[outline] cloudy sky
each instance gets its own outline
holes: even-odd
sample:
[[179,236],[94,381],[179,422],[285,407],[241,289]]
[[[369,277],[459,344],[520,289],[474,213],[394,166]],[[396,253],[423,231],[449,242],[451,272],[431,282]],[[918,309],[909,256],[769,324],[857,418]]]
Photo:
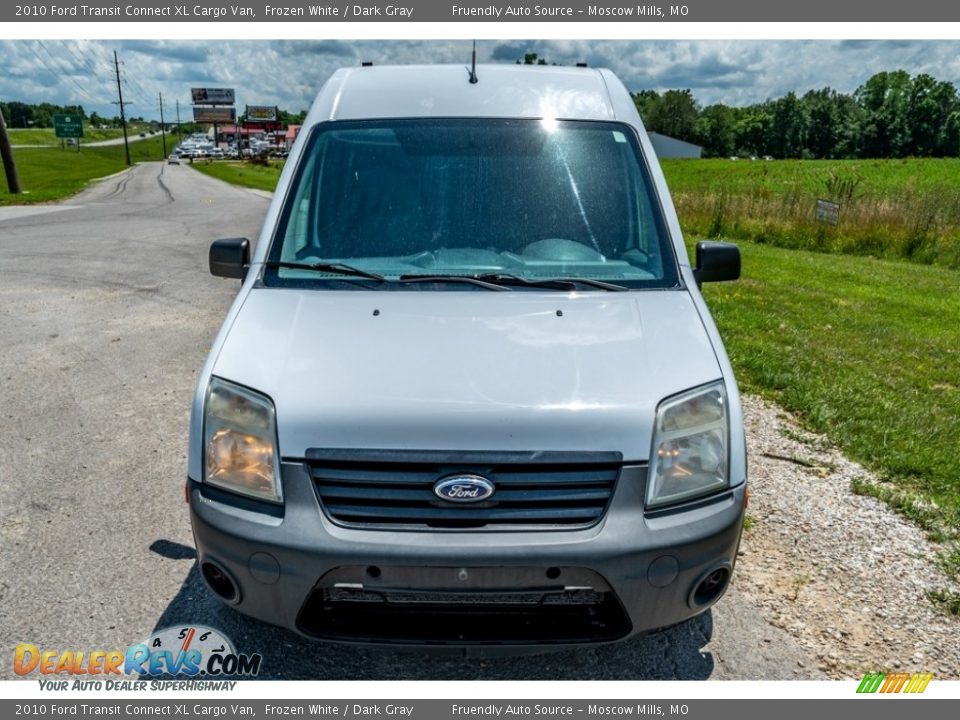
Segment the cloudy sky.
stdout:
[[[116,85],[113,73],[113,51],[120,56],[125,101],[133,100],[129,115],[158,118],[157,95],[162,91],[169,116],[176,100],[188,106],[190,86],[236,87],[238,105],[277,105],[293,112],[308,108],[319,87],[335,68],[368,60],[378,64],[468,62],[472,43],[464,40],[341,41],[337,40],[307,41],[184,41],[0,40],[0,99],[29,102],[80,103],[88,111],[115,116]],[[585,61],[592,67],[608,67],[614,70],[630,90],[690,88],[701,105],[716,102],[741,105],[826,86],[850,93],[876,71],[904,69],[913,74],[924,72],[960,86],[960,58],[956,41],[906,40],[827,40],[793,41],[721,40],[665,41],[488,40],[477,43],[480,62],[513,62],[527,52],[536,52],[551,62],[566,64]]]

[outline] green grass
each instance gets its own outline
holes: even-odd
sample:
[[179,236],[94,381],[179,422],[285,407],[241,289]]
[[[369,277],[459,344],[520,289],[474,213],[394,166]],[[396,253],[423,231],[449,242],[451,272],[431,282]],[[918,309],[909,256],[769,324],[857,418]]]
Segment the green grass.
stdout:
[[[40,145],[61,146],[61,139],[56,137],[54,128],[30,128],[26,129],[14,128],[8,128],[9,139],[12,145]],[[93,142],[118,138],[122,137],[122,130],[114,128],[104,129],[92,128],[85,126],[83,130],[84,134],[81,143]],[[148,132],[140,128],[128,127],[128,136],[133,137],[138,137],[140,132]]]
[[927,592],[928,599],[936,606],[940,608],[947,613],[956,616],[960,616],[960,594],[949,590],[938,589],[940,590],[932,590]]
[[[91,180],[121,171],[126,167],[123,144],[109,147],[81,147],[80,152],[73,148],[62,150],[58,147],[44,148],[21,148],[14,151],[22,193],[15,195],[9,194],[5,176],[0,171],[0,206],[44,202],[62,199],[82,190]],[[162,140],[157,136],[130,144],[132,162],[163,159]],[[172,146],[168,141],[168,150]]]
[[[881,485],[855,484],[854,490],[880,498],[927,530],[933,539],[953,543],[960,539],[960,355],[960,274],[953,270],[901,262],[784,249],[741,242],[744,272],[740,282],[705,286],[704,292],[724,339],[742,389],[768,397],[798,416],[809,428],[824,433],[853,458],[879,473],[885,482]],[[947,554],[960,568],[960,554]]]
[[231,161],[210,161],[198,160],[193,163],[192,167],[208,175],[241,186],[273,192],[284,164],[282,160],[271,160],[269,165],[257,165],[249,162]]
[[[834,161],[665,160],[662,165],[685,230],[693,236],[747,240],[788,248],[905,259],[960,268],[960,159],[906,159],[902,160]],[[836,226],[816,221],[814,214],[817,198],[841,203],[840,223]]]
[[850,160],[783,160],[763,161],[712,159],[701,160],[665,159],[661,163],[672,190],[676,192],[697,191],[721,184],[728,192],[745,193],[761,189],[777,195],[796,189],[804,192],[817,193],[825,191],[830,174],[862,178],[856,193],[867,195],[897,195],[907,190],[929,190],[945,187],[960,191],[960,159],[909,159]]

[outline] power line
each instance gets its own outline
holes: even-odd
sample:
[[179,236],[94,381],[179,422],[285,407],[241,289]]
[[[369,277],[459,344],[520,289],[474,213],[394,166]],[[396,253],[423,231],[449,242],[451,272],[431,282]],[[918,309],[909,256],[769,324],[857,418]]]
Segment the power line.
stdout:
[[[37,59],[44,67],[45,69],[56,77],[58,83],[63,84],[63,77],[64,77],[62,69],[57,67],[52,67],[50,63],[42,57],[35,47],[29,44],[26,45]],[[81,90],[81,92],[89,99],[93,102],[97,102],[94,98],[90,98],[90,96]]]
[[77,88],[81,95],[90,100],[96,103],[96,98],[89,94],[86,89],[75,80],[72,74],[73,68],[64,64],[63,58],[59,58],[53,54],[45,44],[40,40],[36,41],[47,54],[58,68],[57,72],[60,77],[64,77],[72,83]]
[[132,97],[135,95],[141,102],[144,101],[144,96],[139,91],[135,91],[133,87],[128,81],[126,72],[121,61],[120,74],[120,78],[123,85],[128,90],[128,95]]
[[[65,69],[62,65],[62,59],[58,60],[41,40],[35,40],[51,59],[55,67],[51,68],[49,64],[44,63],[48,70],[55,73],[59,79],[65,78],[71,82],[77,89],[82,96],[94,103],[98,102],[96,98],[91,95],[74,79],[70,73],[70,68]],[[39,54],[34,51],[38,58],[43,62]],[[60,65],[60,67],[55,66]]]
[[104,78],[98,71],[90,59],[84,52],[83,48],[77,42],[77,50],[73,49],[68,41],[63,41],[62,45],[70,54],[73,58],[79,61],[82,65],[86,67],[89,72],[91,77],[96,78],[100,83],[102,88],[110,92],[109,81]]
[[[150,102],[152,95],[145,90],[135,76],[131,75],[129,77],[129,81],[133,83],[133,87],[139,96],[146,102]],[[124,68],[122,74],[126,83],[128,74],[124,65]]]

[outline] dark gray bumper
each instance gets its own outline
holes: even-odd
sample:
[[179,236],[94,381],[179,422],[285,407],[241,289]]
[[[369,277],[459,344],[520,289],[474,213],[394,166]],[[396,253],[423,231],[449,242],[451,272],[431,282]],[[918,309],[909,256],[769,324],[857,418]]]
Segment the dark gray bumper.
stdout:
[[[604,642],[674,624],[700,613],[722,595],[735,561],[742,523],[744,483],[711,501],[655,516],[643,514],[645,471],[640,467],[624,467],[605,519],[591,528],[565,531],[454,531],[421,532],[355,529],[339,526],[324,515],[308,472],[301,463],[283,463],[284,507],[273,514],[258,512],[256,504],[244,503],[190,481],[191,517],[201,570],[207,563],[225,574],[239,590],[233,604],[238,611],[309,636],[339,641],[458,645],[559,645]],[[542,593],[551,599],[551,611],[560,612],[552,627],[568,623],[561,611],[552,607],[602,595],[609,604],[593,622],[607,629],[596,635],[540,637],[530,623],[534,615],[495,625],[507,635],[488,639],[468,633],[439,641],[412,637],[379,639],[374,631],[354,633],[355,624],[334,625],[343,631],[319,630],[311,618],[322,604],[319,592],[326,600],[365,600],[382,593],[400,593],[405,600],[438,602],[455,595],[481,595],[492,604],[463,605],[464,610],[496,613],[499,602],[526,604],[515,595]],[[694,590],[716,569],[727,569],[718,591],[695,596]],[[620,612],[624,623],[601,617],[606,613]]]

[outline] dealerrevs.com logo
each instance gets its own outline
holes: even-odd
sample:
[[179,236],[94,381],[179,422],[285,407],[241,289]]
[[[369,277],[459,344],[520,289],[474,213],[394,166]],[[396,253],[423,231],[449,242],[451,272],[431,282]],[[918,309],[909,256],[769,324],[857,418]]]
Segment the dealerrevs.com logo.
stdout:
[[[143,689],[131,686],[130,682],[110,679],[124,675],[144,678],[167,677],[213,679],[223,677],[254,677],[259,674],[262,658],[261,654],[238,654],[230,640],[217,630],[199,625],[168,627],[155,633],[145,642],[132,645],[122,650],[66,650],[40,649],[37,645],[26,643],[17,644],[14,654],[14,670],[17,675],[72,676],[74,681],[70,689]],[[49,680],[42,684],[50,689],[68,689],[68,682]],[[77,685],[81,679],[88,681]]]

